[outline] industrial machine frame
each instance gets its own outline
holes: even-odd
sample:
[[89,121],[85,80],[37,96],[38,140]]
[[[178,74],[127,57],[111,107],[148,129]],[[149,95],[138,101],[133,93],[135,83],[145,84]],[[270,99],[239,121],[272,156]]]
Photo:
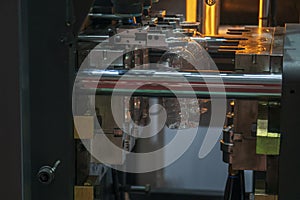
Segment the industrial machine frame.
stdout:
[[[70,200],[74,199],[75,169],[75,157],[73,153],[74,146],[71,101],[74,73],[72,66],[74,53],[73,40],[77,33],[91,2],[82,3],[78,0],[73,1],[67,0],[63,1],[59,0],[46,1],[30,0],[4,0],[0,8],[1,12],[0,24],[7,29],[0,33],[4,45],[1,49],[3,70],[0,85],[2,93],[1,100],[2,110],[0,130],[1,136],[0,144],[2,161],[0,165],[1,177],[0,194],[2,199],[47,200]],[[279,182],[279,200],[296,200],[300,198],[300,191],[298,187],[300,183],[300,162],[297,150],[299,138],[298,129],[298,113],[300,113],[300,97],[298,93],[300,89],[299,32],[299,25],[286,25],[286,47],[284,59],[283,75],[281,129],[282,127],[282,143],[280,155]],[[37,172],[43,166],[51,165],[58,160],[62,161],[56,175],[55,184],[49,185],[44,185],[37,181]]]

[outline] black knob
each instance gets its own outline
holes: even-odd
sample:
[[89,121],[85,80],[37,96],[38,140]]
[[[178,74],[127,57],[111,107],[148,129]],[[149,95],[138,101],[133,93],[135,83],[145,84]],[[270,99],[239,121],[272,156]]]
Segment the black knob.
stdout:
[[55,164],[54,167],[46,166],[41,167],[37,174],[37,178],[40,183],[48,185],[49,184],[53,181],[55,177],[55,173],[56,169],[60,163],[59,159]]

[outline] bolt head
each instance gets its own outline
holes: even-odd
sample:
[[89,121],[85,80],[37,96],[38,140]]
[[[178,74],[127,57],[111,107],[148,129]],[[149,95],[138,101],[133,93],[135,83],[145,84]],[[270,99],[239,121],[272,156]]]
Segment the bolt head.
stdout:
[[212,6],[216,4],[216,0],[205,0],[205,1],[207,5]]

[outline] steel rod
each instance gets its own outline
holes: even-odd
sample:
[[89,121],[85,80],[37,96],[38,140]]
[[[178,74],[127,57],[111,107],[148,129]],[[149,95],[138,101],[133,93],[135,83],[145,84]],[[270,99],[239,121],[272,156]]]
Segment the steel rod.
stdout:
[[[242,98],[257,99],[261,98],[268,99],[279,99],[281,95],[282,75],[278,74],[235,74],[223,73],[219,74],[214,72],[197,73],[187,72],[162,72],[151,70],[136,70],[130,71],[118,70],[114,71],[92,70],[80,71],[76,80],[80,82],[81,89],[88,91],[92,91],[94,90],[99,94],[105,94],[113,92],[124,95],[128,94],[134,91],[135,95],[148,96],[174,96],[174,92],[177,94],[189,96],[196,94],[199,97],[222,96],[226,95],[227,98]],[[171,87],[172,91],[166,89]],[[118,83],[119,80],[122,84]]]

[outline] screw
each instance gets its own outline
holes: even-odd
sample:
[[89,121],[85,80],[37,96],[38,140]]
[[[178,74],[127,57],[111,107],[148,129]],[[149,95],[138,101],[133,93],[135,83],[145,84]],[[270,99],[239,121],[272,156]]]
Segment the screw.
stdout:
[[207,0],[205,1],[207,5],[212,6],[216,4],[216,0]]

